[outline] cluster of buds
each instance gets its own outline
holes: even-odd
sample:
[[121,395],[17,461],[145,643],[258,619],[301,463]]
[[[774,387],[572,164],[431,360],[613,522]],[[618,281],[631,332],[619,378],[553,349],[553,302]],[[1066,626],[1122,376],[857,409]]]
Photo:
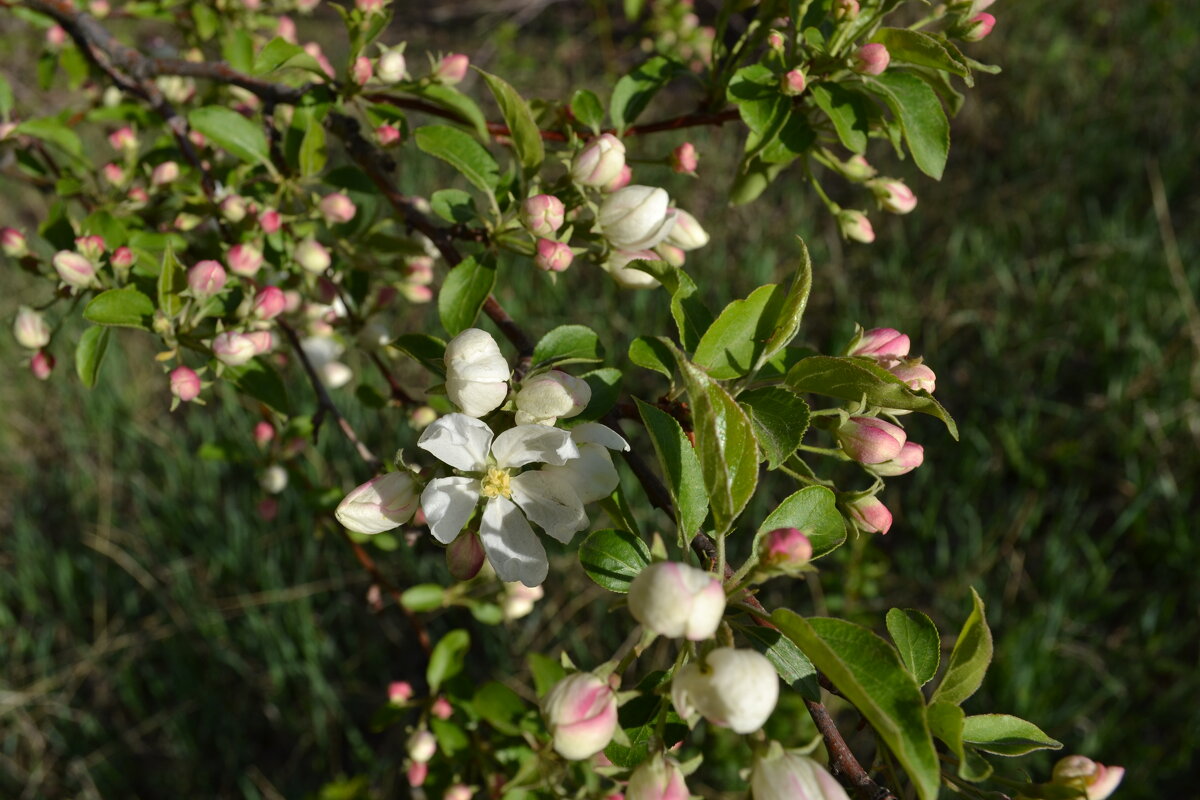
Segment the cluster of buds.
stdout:
[[50,327],[40,312],[23,305],[19,307],[13,327],[14,336],[20,346],[29,350],[34,351],[30,359],[30,371],[39,380],[47,380],[54,369],[55,359],[45,348],[49,344],[52,333]]
[[420,304],[430,302],[433,297],[433,291],[431,285],[434,279],[434,260],[428,256],[418,256],[408,259],[403,269],[403,278],[396,286],[397,291],[410,303]]

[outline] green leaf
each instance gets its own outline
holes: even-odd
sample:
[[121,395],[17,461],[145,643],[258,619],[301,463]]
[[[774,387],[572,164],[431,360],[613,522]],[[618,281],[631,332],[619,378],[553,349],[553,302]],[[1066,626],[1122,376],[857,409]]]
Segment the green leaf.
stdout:
[[462,671],[465,657],[470,645],[470,637],[468,631],[461,629],[456,629],[450,631],[437,642],[430,656],[427,672],[427,680],[431,693],[436,693],[442,684]]
[[810,486],[799,490],[787,498],[763,520],[755,534],[753,549],[757,550],[761,538],[771,531],[781,528],[798,528],[808,537],[813,549],[813,559],[818,558],[831,552],[841,545],[846,537],[845,526],[837,509],[834,493],[824,486]]
[[527,172],[535,172],[545,158],[544,145],[542,141],[540,131],[528,104],[513,87],[501,78],[477,69],[484,79],[495,98],[510,132],[510,139],[520,162]]
[[463,131],[446,125],[430,125],[415,129],[414,138],[419,149],[448,163],[467,178],[475,187],[488,194],[492,194],[499,182],[499,169],[494,159],[481,144]]
[[580,89],[573,94],[570,101],[570,109],[576,120],[598,134],[604,121],[605,113],[600,100],[594,92],[584,89]]
[[926,390],[914,391],[894,375],[868,359],[852,357],[811,356],[801,360],[787,374],[786,383],[797,392],[818,394],[855,402],[865,399],[868,404],[882,408],[916,411],[933,416],[943,421],[954,438],[958,438],[957,427],[947,411]]
[[188,121],[191,127],[219,146],[243,161],[261,163],[274,173],[274,167],[270,161],[268,142],[262,128],[233,110],[222,106],[208,106],[194,109],[188,113]]
[[868,140],[871,105],[870,101],[858,92],[836,83],[819,83],[810,87],[809,92],[817,106],[829,117],[842,144],[850,151],[860,155],[865,152]]
[[610,116],[616,128],[622,133],[645,109],[655,94],[684,69],[681,65],[661,55],[655,55],[628,74],[619,79],[614,87],[610,103]]
[[83,158],[83,145],[78,135],[60,119],[55,116],[35,119],[30,119],[20,123],[16,128],[15,133],[29,136],[54,145],[71,155],[79,158]]
[[84,318],[95,323],[108,326],[131,327],[146,330],[150,329],[155,308],[152,300],[133,287],[126,287],[118,289],[110,289],[95,296],[86,306],[83,313]]
[[818,703],[821,699],[817,671],[813,664],[794,642],[779,631],[774,629],[756,625],[735,626],[749,641],[752,647],[762,653],[773,665],[785,683],[798,692],[806,699]]
[[749,203],[758,198],[787,165],[778,163],[768,164],[756,155],[746,155],[739,167],[737,176],[730,190],[729,199],[730,205],[736,206]]
[[108,346],[110,334],[108,327],[93,326],[86,329],[82,335],[76,347],[75,356],[76,371],[82,383],[89,389],[96,385],[100,368]]
[[446,342],[426,334],[403,334],[391,342],[391,346],[401,351],[415,360],[436,375],[443,378],[445,374],[443,362]]
[[406,87],[407,90],[445,109],[453,112],[462,118],[464,125],[473,129],[477,137],[484,142],[490,141],[487,125],[487,119],[475,101],[455,88],[438,83],[434,83],[423,86]]
[[984,605],[977,592],[972,588],[973,608],[962,628],[952,651],[946,672],[931,697],[931,701],[944,701],[959,705],[973,694],[981,684],[991,660],[993,652],[992,636],[986,621]]
[[291,414],[290,404],[286,388],[279,374],[272,366],[261,359],[256,358],[245,364],[235,367],[226,367],[224,374],[241,392],[256,399],[286,416]]
[[893,608],[886,614],[886,624],[890,635],[905,665],[915,678],[918,684],[922,686],[935,676],[940,662],[940,637],[936,626],[928,616],[918,610]]
[[1057,750],[1062,748],[1062,744],[1047,735],[1035,724],[1014,716],[1002,714],[986,714],[966,717],[963,725],[962,740],[985,752],[1001,756],[1016,757],[1038,750],[1046,749]]
[[592,394],[588,405],[576,416],[560,421],[560,426],[568,429],[583,423],[598,420],[610,411],[616,403],[620,391],[621,371],[615,368],[601,368],[579,375],[588,384]]
[[900,70],[890,70],[864,83],[865,88],[874,91],[882,97],[898,120],[906,143],[918,168],[927,175],[939,181],[943,173],[950,145],[949,126],[945,113],[936,94],[931,87],[914,74]]
[[729,101],[738,107],[739,114],[750,131],[745,146],[745,153],[752,156],[760,152],[778,136],[788,120],[791,112],[791,98],[784,96],[780,90],[778,80],[772,71],[764,65],[756,64],[740,68],[730,81],[727,92]]
[[128,233],[121,221],[105,210],[98,210],[93,212],[82,222],[81,229],[83,233],[99,235],[104,239],[107,249],[111,251],[127,243]]
[[321,116],[306,108],[296,110],[292,126],[301,125],[303,133],[297,153],[297,164],[302,175],[309,178],[323,172],[327,162],[326,134]]
[[694,363],[706,369],[710,377],[721,380],[745,376],[759,363],[765,351],[767,341],[775,330],[787,296],[781,286],[768,284],[758,288],[745,299],[734,300],[721,313],[700,339],[693,356]]
[[761,368],[762,364],[772,358],[792,341],[799,331],[810,293],[812,281],[811,260],[804,238],[797,236],[801,252],[800,260],[792,284],[784,301],[782,309],[778,315],[775,328],[770,335],[756,368]]
[[743,392],[738,397],[738,401],[749,414],[769,469],[776,469],[785,462],[800,445],[808,428],[810,413],[808,404],[800,397],[782,386],[769,386]]
[[871,42],[880,43],[886,46],[892,62],[905,62],[915,65],[929,67],[969,79],[970,71],[936,38],[923,32],[901,28],[881,28],[871,38]]
[[434,192],[430,198],[430,204],[433,211],[440,217],[448,222],[455,223],[466,223],[477,217],[472,196],[467,192],[457,189],[442,189]]
[[553,362],[557,364],[602,361],[604,357],[604,351],[597,335],[592,329],[582,325],[562,325],[548,332],[535,346],[532,360],[535,365],[547,364]]
[[708,499],[703,475],[696,452],[679,423],[669,414],[635,397],[640,414],[653,443],[675,508],[676,521],[682,542],[689,545],[693,536],[700,530],[708,511]]
[[590,533],[579,547],[580,562],[588,576],[601,587],[620,594],[627,594],[630,582],[650,563],[651,556],[649,548],[645,542],[633,534],[623,530],[605,529]]
[[700,298],[698,287],[687,273],[662,261],[634,260],[627,266],[646,272],[656,278],[671,295],[671,312],[676,324],[684,351],[693,352],[698,344],[702,333],[712,325],[713,315]]
[[[471,746],[471,740],[463,728],[452,722],[434,717],[429,720],[430,728],[438,743],[438,752],[448,758],[452,758],[468,750]],[[370,798],[370,793],[364,793],[363,798]]]
[[300,46],[275,37],[263,47],[255,57],[251,72],[256,75],[266,75],[285,68],[295,68],[309,70],[320,74],[324,74],[322,69],[314,57],[308,53]]
[[512,736],[520,735],[519,721],[530,708],[515,691],[496,681],[490,681],[480,686],[471,701],[472,708],[487,722],[502,733]]
[[408,611],[419,612],[426,612],[438,609],[445,605],[445,590],[437,584],[419,584],[405,590],[401,595],[400,602]]
[[731,527],[752,496],[758,481],[758,447],[750,419],[729,393],[673,346],[672,350],[685,383],[692,408],[696,444],[717,536],[724,535]]
[[183,300],[178,296],[186,285],[186,273],[174,253],[174,249],[169,243],[164,252],[156,284],[158,306],[166,313],[172,315],[179,313],[183,305]]
[[631,361],[638,366],[656,371],[671,379],[673,374],[673,358],[669,348],[657,338],[649,337],[638,337],[630,343],[628,354]]
[[492,255],[483,255],[483,261],[477,261],[474,256],[470,256],[449,271],[437,296],[437,305],[440,322],[450,335],[454,336],[473,325],[483,304],[492,291],[496,281],[496,271]]
[[763,162],[773,165],[787,165],[809,150],[818,135],[804,115],[793,111],[788,117],[776,136],[766,143],[759,154]]
[[534,681],[535,692],[539,698],[545,695],[551,687],[566,675],[566,670],[560,662],[534,651],[527,654],[527,662]]
[[964,747],[962,736],[965,715],[961,708],[954,704],[941,701],[929,703],[927,710],[927,716],[932,734],[946,745],[959,762],[957,772],[959,777],[970,782],[981,782],[990,776],[993,770],[990,764],[972,748]]
[[778,609],[771,618],[782,632],[795,642],[813,663],[862,714],[889,748],[908,774],[921,800],[937,799],[940,778],[939,761],[927,723],[924,699],[918,686],[888,643],[867,629],[843,620],[828,618],[805,619],[787,609]]
[[252,67],[254,51],[254,44],[249,32],[242,27],[233,27],[222,46],[222,54],[224,58],[233,69],[240,72],[248,72]]

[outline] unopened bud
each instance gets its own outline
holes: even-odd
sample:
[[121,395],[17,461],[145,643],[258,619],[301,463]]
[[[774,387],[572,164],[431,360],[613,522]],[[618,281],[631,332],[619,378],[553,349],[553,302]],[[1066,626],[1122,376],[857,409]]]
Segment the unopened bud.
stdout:
[[286,296],[282,290],[274,286],[264,286],[255,296],[252,311],[253,316],[262,320],[271,320],[283,312],[286,306]]
[[59,251],[53,258],[52,263],[59,277],[68,285],[77,289],[85,289],[97,285],[96,274],[96,269],[93,263],[82,255],[71,251]]
[[194,294],[200,297],[208,297],[219,293],[225,286],[227,279],[226,271],[219,262],[212,260],[205,260],[199,262],[189,270],[187,278],[189,287]]
[[388,702],[397,705],[401,705],[409,701],[414,695],[413,687],[406,681],[395,681],[388,684]]
[[875,233],[869,220],[863,212],[856,210],[841,210],[837,216],[841,234],[844,238],[863,243],[872,243],[875,239]]
[[102,169],[102,173],[106,181],[115,186],[119,186],[125,182],[125,172],[122,167],[114,163],[108,163]]
[[757,757],[750,777],[752,792],[755,800],[849,800],[846,791],[829,772],[816,761],[806,756],[787,752],[776,742],[772,742],[766,753]]
[[781,90],[785,95],[792,96],[796,96],[803,93],[807,85],[807,80],[803,71],[798,68],[794,68],[783,75],[781,81]]
[[416,431],[420,431],[432,423],[438,418],[438,413],[431,406],[423,405],[412,410],[409,415],[409,425]]
[[356,206],[348,196],[342,193],[331,193],[323,198],[319,205],[319,210],[329,225],[345,223],[353,219],[356,213]]
[[771,30],[768,35],[767,40],[768,46],[774,50],[781,51],[784,49],[786,41],[783,34],[777,30]]
[[202,386],[200,378],[194,370],[185,366],[178,366],[169,375],[170,393],[183,402],[191,402],[199,396]]
[[106,244],[103,238],[95,234],[75,238],[75,244],[76,250],[85,257],[94,262],[99,260],[106,250]]
[[48,352],[42,350],[35,353],[30,362],[30,369],[35,378],[42,381],[47,380],[50,376],[56,363],[54,357]]
[[544,590],[541,585],[530,587],[519,582],[508,582],[504,584],[504,597],[501,603],[502,612],[505,619],[510,621],[521,618],[532,612],[537,601],[543,598]]
[[141,207],[145,205],[149,202],[149,196],[144,188],[135,186],[130,189],[127,194],[128,201],[135,207]]
[[228,366],[240,366],[250,361],[256,354],[257,348],[254,340],[243,334],[231,331],[227,331],[217,335],[214,339],[211,346],[215,356],[220,362]]
[[279,230],[283,221],[278,211],[273,209],[264,209],[258,213],[257,220],[260,227],[266,234],[272,234]]
[[66,31],[60,25],[54,24],[46,32],[46,42],[51,48],[56,50],[62,47],[66,42],[68,37]]
[[295,260],[304,270],[314,274],[321,274],[331,265],[331,257],[329,251],[322,245],[309,236],[297,244],[294,254]]
[[856,19],[860,12],[860,4],[858,0],[834,0],[833,9],[834,18],[837,20],[847,19],[851,20]]
[[451,85],[459,83],[466,77],[469,67],[469,56],[459,53],[454,53],[443,57],[434,70],[432,77],[444,84]]
[[339,504],[335,512],[335,518],[348,530],[358,533],[371,535],[394,529],[408,522],[412,517],[418,505],[418,489],[410,473],[397,471],[373,478],[352,490]]
[[616,250],[633,251],[651,248],[668,237],[675,224],[677,215],[675,210],[670,208],[670,197],[664,189],[650,186],[632,185],[621,189],[606,197],[599,209],[597,219],[605,237]]
[[542,238],[537,241],[537,252],[534,258],[534,263],[538,268],[548,272],[563,272],[573,263],[574,255],[568,244],[561,242],[556,242],[550,239]]
[[995,17],[988,13],[980,13],[969,20],[959,37],[964,41],[969,42],[977,42],[987,37],[992,31],[995,25],[996,21]]
[[672,170],[677,173],[684,174],[694,174],[698,165],[698,156],[695,147],[691,142],[686,142],[673,149],[670,161]]
[[789,569],[805,565],[812,559],[813,551],[811,540],[798,528],[779,528],[769,532],[760,544],[760,563],[768,567]]
[[13,329],[15,339],[21,347],[32,350],[39,350],[49,343],[51,336],[51,330],[41,313],[27,306],[21,305],[18,310]]
[[253,433],[254,442],[260,447],[264,447],[274,439],[276,434],[274,426],[269,422],[264,420],[257,423],[254,428]]
[[394,84],[404,79],[406,74],[406,59],[403,52],[392,50],[382,53],[377,62],[375,72],[378,79],[385,84]]
[[409,738],[407,744],[408,755],[415,763],[427,763],[437,751],[437,739],[429,730],[422,729],[413,733]]
[[172,182],[178,179],[180,175],[180,169],[178,165],[175,161],[165,161],[154,168],[151,175],[151,184],[154,186],[163,186]]
[[886,70],[890,62],[890,54],[886,46],[880,43],[869,43],[861,47],[856,51],[851,68],[857,73],[870,76],[880,75]]
[[581,185],[598,188],[616,179],[625,165],[625,146],[615,135],[606,133],[592,140],[576,154],[571,164],[570,173],[573,180]]
[[470,531],[463,531],[446,548],[446,563],[452,577],[458,581],[465,581],[474,578],[479,572],[485,560],[485,554],[477,533]]
[[384,4],[383,0],[355,0],[355,7],[364,14],[371,15],[383,12]]
[[675,217],[675,223],[665,241],[669,244],[680,248],[685,251],[689,251],[701,248],[709,242],[709,235],[703,228],[693,215],[681,209],[674,209]]
[[252,343],[254,347],[254,355],[261,355],[270,351],[274,345],[274,337],[270,331],[262,330],[249,332],[245,335]]
[[1081,755],[1073,755],[1060,760],[1055,764],[1052,774],[1052,783],[1069,786],[1085,792],[1087,800],[1105,800],[1112,795],[1123,779],[1125,771],[1121,766],[1106,766]]
[[632,169],[630,165],[625,164],[615,178],[602,186],[601,191],[608,193],[612,193],[629,185],[632,179]]
[[430,286],[408,283],[399,285],[398,290],[403,297],[410,303],[419,304],[428,303],[432,301],[433,297],[433,292]]
[[438,719],[445,720],[449,719],[453,714],[453,708],[448,700],[444,696],[439,696],[433,702],[430,707],[430,711],[431,715]]
[[618,723],[616,697],[608,682],[591,673],[576,673],[563,678],[552,687],[543,700],[542,711],[553,739],[554,750],[568,760],[580,760],[588,758],[603,750],[612,739]]
[[12,258],[19,258],[27,254],[28,251],[26,237],[19,231],[10,227],[0,228],[0,249],[8,256]]
[[672,759],[666,758],[659,754],[637,767],[631,775],[625,793],[625,800],[689,800],[690,794],[683,774],[678,763]]
[[871,471],[882,477],[892,477],[906,474],[922,465],[924,457],[924,451],[922,446],[914,442],[907,441],[895,458],[872,466]]
[[524,381],[515,399],[516,411],[515,420],[518,425],[532,424],[553,425],[557,419],[576,416],[586,408],[591,398],[591,389],[587,382],[559,370],[552,370]]
[[375,135],[380,145],[385,147],[399,142],[401,135],[399,130],[393,126],[384,124],[375,129]]
[[238,195],[229,195],[220,203],[220,210],[223,217],[228,221],[232,223],[237,223],[243,220],[247,213],[247,207],[244,198]]
[[615,251],[604,264],[604,268],[621,288],[630,289],[646,289],[656,287],[660,285],[658,280],[648,273],[628,266],[634,260],[647,260],[652,261],[659,260],[659,255],[652,250],[643,250],[639,251]]
[[110,262],[114,268],[119,272],[124,272],[128,270],[132,267],[136,260],[134,252],[127,246],[123,246],[116,249],[110,256]]
[[893,518],[891,513],[883,503],[874,496],[866,496],[845,504],[849,518],[858,530],[868,533],[874,533],[887,534],[892,524]]
[[861,333],[851,344],[848,351],[849,356],[867,356],[883,361],[892,361],[907,356],[911,346],[910,340],[908,336],[894,329],[888,328],[876,328]]
[[432,283],[434,277],[433,272],[434,264],[433,259],[426,256],[419,256],[411,259],[405,264],[404,270],[405,280],[410,283],[421,285],[428,285]]
[[843,162],[839,162],[834,166],[846,179],[855,182],[863,182],[876,175],[878,171],[861,155],[855,155]]
[[725,610],[726,600],[721,581],[711,573],[679,562],[658,562],[645,567],[631,582],[628,595],[629,609],[633,617],[650,631],[670,638],[683,637],[693,641],[700,641],[711,637],[719,626]]
[[499,407],[507,397],[510,369],[491,334],[479,329],[472,328],[463,331],[447,343],[444,358],[446,370],[446,388],[449,399],[468,416],[481,417]]
[[406,778],[410,786],[414,788],[421,786],[425,781],[428,775],[428,766],[426,763],[413,761],[406,769]]
[[243,277],[254,277],[263,264],[263,254],[254,244],[244,243],[232,246],[227,255],[227,261],[232,272],[236,275]]
[[545,194],[539,194],[525,200],[522,205],[522,222],[535,236],[551,238],[564,224],[565,210],[564,204],[556,196]]
[[474,792],[472,788],[463,784],[454,784],[447,788],[441,800],[470,800],[474,796]]
[[295,22],[288,16],[280,16],[277,21],[277,26],[276,35],[285,41],[292,44],[297,44],[297,30]]
[[654,248],[654,252],[664,261],[674,267],[678,268],[683,267],[686,262],[686,254],[683,249],[662,241]]
[[136,135],[130,127],[126,126],[119,129],[109,134],[108,139],[111,147],[115,150],[126,152],[137,150],[138,142]]
[[743,734],[752,733],[762,727],[774,709],[778,699],[779,681],[775,666],[757,651],[724,647],[710,651],[704,664],[692,661],[678,671],[672,681],[672,702],[677,712],[685,719],[700,715],[713,724]]
[[174,227],[181,232],[186,232],[194,229],[200,225],[203,220],[200,216],[193,214],[184,212],[177,215],[173,223]]
[[288,474],[285,468],[277,464],[268,467],[262,474],[259,479],[260,488],[268,494],[279,494],[285,490],[288,484],[289,480]]
[[926,391],[932,394],[936,386],[936,376],[933,370],[918,359],[911,359],[889,367],[890,372],[905,383],[914,391]]
[[868,181],[866,185],[872,190],[881,207],[888,212],[896,214],[906,214],[912,211],[917,205],[917,198],[914,192],[901,181],[887,178],[881,178]]
[[850,418],[837,429],[837,439],[844,452],[852,459],[864,464],[878,464],[897,458],[907,439],[904,429],[896,425],[874,417],[855,416]]

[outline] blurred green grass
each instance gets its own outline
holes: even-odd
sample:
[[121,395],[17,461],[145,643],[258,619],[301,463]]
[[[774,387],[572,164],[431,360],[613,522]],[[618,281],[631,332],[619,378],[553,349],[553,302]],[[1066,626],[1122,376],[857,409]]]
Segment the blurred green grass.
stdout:
[[[1004,75],[981,78],[958,121],[946,181],[932,185],[902,165],[886,170],[910,178],[922,201],[910,217],[878,221],[875,247],[846,246],[791,172],[750,208],[724,209],[715,193],[674,175],[661,180],[713,232],[713,244],[690,259],[714,308],[768,280],[783,280],[799,233],[814,252],[815,290],[803,335],[822,348],[844,342],[854,321],[905,329],[939,374],[938,396],[958,419],[963,441],[955,444],[931,421],[914,421],[913,436],[926,445],[926,466],[888,487],[897,522],[890,536],[840,551],[820,573],[819,591],[768,586],[773,602],[846,614],[878,628],[888,605],[923,607],[949,635],[968,612],[968,585],[984,595],[996,640],[996,665],[968,710],[1005,711],[1032,719],[1074,751],[1130,767],[1121,798],[1187,796],[1200,727],[1190,701],[1198,693],[1197,487],[1200,483],[1198,392],[1182,301],[1170,280],[1146,180],[1151,158],[1162,172],[1192,291],[1200,293],[1194,164],[1200,163],[1199,118],[1188,79],[1200,72],[1200,19],[1180,4],[1030,1],[1004,8],[982,58],[1004,64]],[[88,393],[74,382],[64,353],[54,380],[40,385],[22,375],[16,346],[4,336],[0,356],[13,377],[0,383],[5,422],[0,428],[0,619],[5,667],[0,682],[0,795],[25,796],[302,796],[338,773],[387,772],[402,751],[393,737],[369,734],[366,719],[415,649],[403,621],[392,611],[372,615],[363,599],[368,582],[343,544],[286,493],[273,523],[258,520],[252,409],[227,401],[166,416],[165,392],[147,344],[129,336],[130,356],[109,362],[101,389]],[[535,332],[566,322],[608,320],[617,357],[631,335],[665,331],[661,296],[618,293],[598,276],[578,270],[550,291],[539,274],[513,271],[502,301]],[[559,642],[582,662],[617,637],[598,608],[571,601],[586,585],[566,556],[546,602],[511,635],[527,647]],[[356,482],[348,448],[328,432],[294,464],[291,490]],[[406,444],[396,412],[375,415],[342,392],[338,399],[379,453]],[[538,64],[502,30],[492,41],[495,67],[525,91],[536,84]],[[722,175],[738,147],[733,132],[696,132],[703,176]],[[439,558],[411,558],[404,548],[378,557],[388,570],[414,580],[440,574]],[[529,30],[569,56],[593,44],[556,30],[549,11]],[[198,459],[198,446],[217,437],[234,443],[243,460],[230,464]],[[23,283],[6,275],[0,317],[10,318]],[[486,655],[498,668],[520,669],[506,648],[493,644]],[[482,23],[455,46],[467,52],[483,39]],[[420,173],[404,188],[422,190]]]

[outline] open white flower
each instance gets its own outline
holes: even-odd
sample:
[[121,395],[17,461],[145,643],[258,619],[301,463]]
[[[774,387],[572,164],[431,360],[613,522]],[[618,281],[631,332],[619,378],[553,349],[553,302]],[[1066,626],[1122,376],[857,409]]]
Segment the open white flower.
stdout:
[[441,417],[426,428],[417,445],[450,466],[468,475],[435,479],[428,484],[421,497],[421,505],[434,538],[450,544],[467,523],[481,499],[486,500],[478,531],[485,553],[501,581],[519,581],[530,587],[541,584],[549,571],[545,549],[532,530],[530,520],[544,530],[547,535],[568,544],[575,533],[589,525],[581,500],[568,478],[542,469],[519,472],[520,468],[537,462],[560,467],[581,455],[569,432],[544,425],[519,425],[496,436],[485,422],[465,414],[453,413]]
[[600,423],[583,423],[571,430],[570,435],[579,452],[579,456],[560,466],[550,465],[542,468],[542,472],[561,477],[567,481],[583,503],[596,502],[609,496],[619,484],[619,477],[608,450],[629,451],[629,445],[622,437],[610,428]]

